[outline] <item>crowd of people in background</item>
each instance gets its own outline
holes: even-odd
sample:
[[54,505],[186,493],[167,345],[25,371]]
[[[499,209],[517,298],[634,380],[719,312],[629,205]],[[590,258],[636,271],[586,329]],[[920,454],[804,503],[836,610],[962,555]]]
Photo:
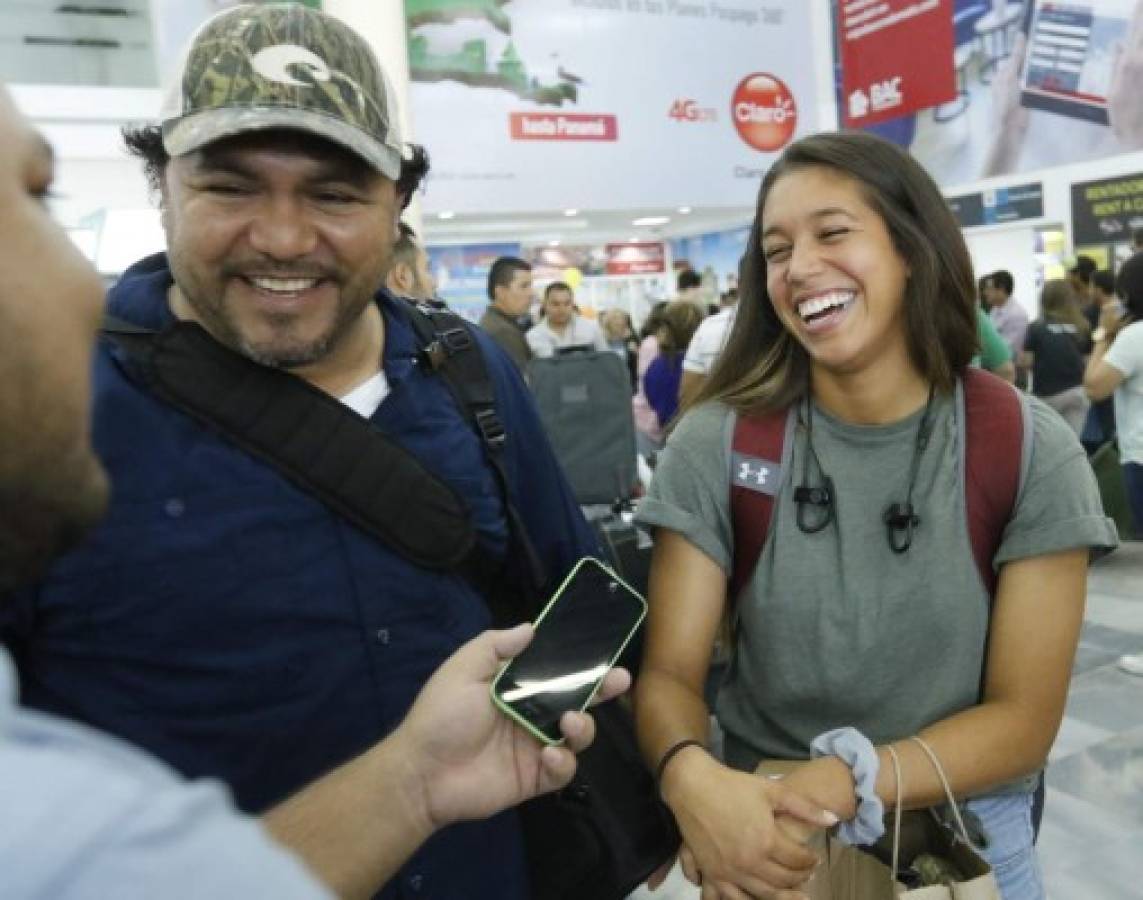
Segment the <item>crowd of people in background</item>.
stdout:
[[[1113,453],[1117,461],[1103,486],[1114,494],[1112,505],[1123,504],[1118,520],[1123,531],[1143,536],[1143,349],[1143,286],[1138,273],[1143,269],[1143,233],[1134,234],[1135,255],[1114,274],[1082,254],[1067,265],[1066,277],[1049,279],[1040,286],[1034,316],[1016,296],[1018,286],[1011,271],[999,270],[979,276],[976,314],[978,350],[972,362],[1037,397],[1062,417],[1092,457],[1102,460]],[[526,372],[528,360],[576,348],[618,353],[629,365],[637,452],[653,467],[672,425],[700,392],[717,362],[738,317],[737,278],[714,306],[705,303],[704,278],[687,265],[678,270],[674,298],[652,304],[637,331],[629,312],[615,307],[598,311],[598,326],[578,310],[571,287],[559,280],[548,285],[532,322],[531,269],[522,259],[502,258],[494,264],[489,280],[490,307],[481,322]],[[1143,657],[1127,656],[1120,662],[1123,669],[1143,675]],[[506,305],[512,277],[528,287],[517,289],[515,305]]]

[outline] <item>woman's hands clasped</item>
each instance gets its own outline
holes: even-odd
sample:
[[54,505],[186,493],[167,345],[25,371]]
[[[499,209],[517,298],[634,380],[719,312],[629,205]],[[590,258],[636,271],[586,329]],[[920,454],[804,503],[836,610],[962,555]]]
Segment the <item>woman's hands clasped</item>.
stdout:
[[662,785],[664,798],[675,814],[684,841],[679,860],[688,880],[702,887],[702,900],[794,900],[805,896],[798,891],[811,877],[819,859],[787,825],[803,825],[814,831],[835,825],[838,818],[779,781],[727,768],[699,748],[692,748],[680,754],[665,771]]

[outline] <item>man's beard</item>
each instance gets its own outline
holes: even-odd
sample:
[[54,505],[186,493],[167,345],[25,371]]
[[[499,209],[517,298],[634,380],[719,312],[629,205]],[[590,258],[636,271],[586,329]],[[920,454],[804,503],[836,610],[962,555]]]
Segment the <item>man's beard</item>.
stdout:
[[109,489],[106,475],[94,458],[84,460],[84,472],[73,477],[56,473],[50,480],[42,473],[34,480],[11,486],[0,484],[0,594],[31,583],[40,577],[56,558],[77,544],[102,517],[107,508]]
[[[372,290],[355,297],[354,279],[347,278],[343,272],[323,266],[303,266],[285,267],[268,263],[247,262],[226,264],[218,272],[216,284],[200,281],[194,268],[184,265],[180,256],[172,250],[168,257],[177,287],[186,303],[193,309],[198,322],[220,343],[262,365],[288,370],[313,364],[325,358],[354,326],[375,295]],[[306,340],[290,339],[289,329],[294,320],[292,316],[270,317],[275,337],[269,341],[254,342],[244,334],[226,300],[226,287],[232,280],[244,277],[242,273],[253,270],[283,277],[310,277],[336,284],[339,291],[337,307],[329,324],[319,335]]]

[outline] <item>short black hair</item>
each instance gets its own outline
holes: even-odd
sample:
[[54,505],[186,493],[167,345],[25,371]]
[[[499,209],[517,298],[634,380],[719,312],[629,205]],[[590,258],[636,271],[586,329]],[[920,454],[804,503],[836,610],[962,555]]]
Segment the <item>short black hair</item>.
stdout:
[[[122,128],[121,132],[127,152],[141,160],[148,187],[157,197],[160,193],[165,170],[170,161],[170,156],[163,143],[162,130],[159,125],[127,125]],[[407,144],[407,154],[402,160],[400,172],[396,185],[402,211],[407,207],[413,195],[429,172],[430,163],[428,153],[421,145]]]
[[677,277],[677,289],[680,291],[701,286],[701,278],[698,273],[689,268],[680,271]]
[[1014,279],[1011,273],[1006,270],[997,270],[990,275],[989,278],[993,286],[1003,291],[1007,296],[1011,296],[1014,290]]
[[1095,272],[1092,278],[1093,284],[1103,293],[1107,295],[1113,295],[1115,292],[1115,278],[1110,270],[1105,269]]
[[574,293],[572,289],[566,282],[560,281],[551,282],[545,289],[544,294],[544,300],[547,300],[552,293],[556,291],[564,291],[574,296]]
[[396,189],[400,202],[402,211],[406,210],[414,193],[421,188],[430,168],[430,161],[428,153],[423,146],[415,144],[407,144],[407,156],[403,157],[399,176],[396,183]]
[[495,301],[495,288],[499,286],[508,287],[512,282],[517,271],[531,271],[532,266],[524,260],[517,257],[504,256],[495,260],[489,271],[487,287],[487,294],[490,301]]
[[1076,259],[1074,266],[1069,270],[1069,274],[1075,275],[1083,285],[1090,285],[1092,277],[1097,270],[1098,266],[1094,259],[1086,255],[1079,255]]
[[143,164],[143,170],[149,190],[157,196],[161,190],[163,176],[170,157],[163,144],[161,127],[154,125],[137,126],[128,125],[122,128],[121,132],[127,153],[141,160]]
[[1116,290],[1134,321],[1143,321],[1143,253],[1137,253],[1120,267],[1116,281]]

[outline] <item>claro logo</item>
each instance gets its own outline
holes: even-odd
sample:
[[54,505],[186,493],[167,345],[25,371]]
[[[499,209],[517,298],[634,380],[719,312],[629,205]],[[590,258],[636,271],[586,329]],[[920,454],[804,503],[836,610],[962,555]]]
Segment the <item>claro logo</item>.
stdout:
[[790,89],[779,79],[767,73],[755,73],[744,78],[734,91],[731,108],[732,119],[740,137],[752,148],[766,152],[778,150],[788,143],[797,129],[797,107]]

